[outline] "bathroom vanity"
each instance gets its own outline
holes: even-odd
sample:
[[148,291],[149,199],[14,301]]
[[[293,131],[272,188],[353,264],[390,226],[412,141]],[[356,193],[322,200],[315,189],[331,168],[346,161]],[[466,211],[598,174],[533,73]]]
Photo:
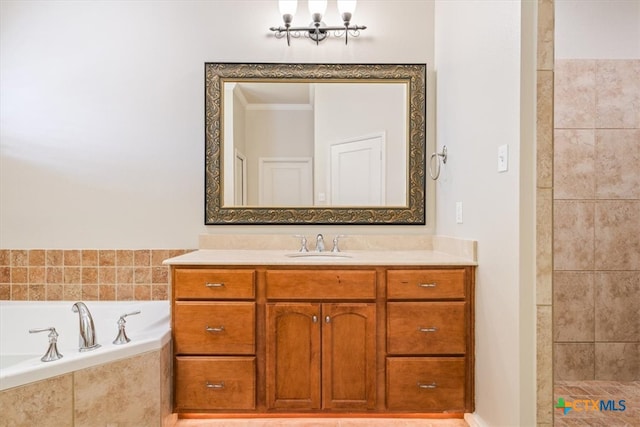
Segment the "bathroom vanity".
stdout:
[[474,287],[475,263],[468,259],[430,250],[390,251],[349,251],[339,254],[299,254],[282,250],[233,250],[201,250],[165,261],[171,266],[174,373],[174,411],[180,414],[193,413],[230,414],[308,413],[393,414],[464,413],[474,411]]

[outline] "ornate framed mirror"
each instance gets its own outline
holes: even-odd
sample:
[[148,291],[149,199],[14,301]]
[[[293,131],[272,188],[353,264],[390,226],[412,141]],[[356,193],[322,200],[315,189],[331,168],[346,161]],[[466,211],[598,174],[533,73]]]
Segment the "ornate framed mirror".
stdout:
[[426,64],[331,64],[205,63],[205,224],[425,224],[426,118]]

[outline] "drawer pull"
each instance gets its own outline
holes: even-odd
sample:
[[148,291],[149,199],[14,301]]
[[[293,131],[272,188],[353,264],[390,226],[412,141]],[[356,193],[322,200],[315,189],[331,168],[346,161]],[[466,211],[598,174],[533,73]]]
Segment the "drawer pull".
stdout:
[[206,326],[205,330],[208,332],[217,333],[223,332],[225,330],[224,326],[214,327]]
[[418,287],[427,288],[434,288],[438,285],[434,282],[430,283],[420,283],[417,285]]
[[205,385],[207,388],[214,389],[223,389],[225,386],[224,380],[218,383],[210,383],[208,380]]
[[205,287],[212,288],[221,288],[225,286],[225,284],[223,283],[207,283],[206,282]]
[[418,382],[417,385],[418,388],[423,389],[435,389],[437,388],[437,384],[435,382],[429,383],[431,384],[422,383]]
[[417,329],[421,332],[426,333],[437,332],[438,330],[438,328],[436,327],[420,327]]

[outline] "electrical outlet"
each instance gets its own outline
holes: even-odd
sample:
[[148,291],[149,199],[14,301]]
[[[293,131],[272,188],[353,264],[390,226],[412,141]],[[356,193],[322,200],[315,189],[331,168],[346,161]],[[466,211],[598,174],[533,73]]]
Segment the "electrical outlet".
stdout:
[[461,224],[463,223],[463,206],[462,202],[456,202],[456,223]]

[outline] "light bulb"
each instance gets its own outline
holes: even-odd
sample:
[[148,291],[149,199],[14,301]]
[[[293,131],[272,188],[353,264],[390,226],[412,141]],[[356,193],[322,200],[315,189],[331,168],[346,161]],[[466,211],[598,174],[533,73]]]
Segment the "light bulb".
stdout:
[[354,14],[356,8],[357,0],[338,0],[337,3],[340,14],[348,13],[352,15]]
[[297,0],[279,0],[279,6],[280,14],[284,16],[285,15],[295,15],[297,8]]
[[308,0],[309,11],[311,15],[318,14],[321,16],[323,16],[326,10],[327,4],[327,0]]

